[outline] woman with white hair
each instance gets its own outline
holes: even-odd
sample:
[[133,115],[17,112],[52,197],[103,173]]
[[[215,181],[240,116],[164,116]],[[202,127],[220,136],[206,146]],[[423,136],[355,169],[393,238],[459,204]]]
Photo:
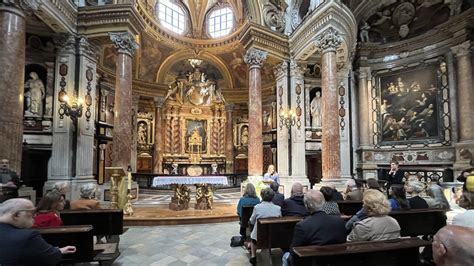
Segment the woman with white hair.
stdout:
[[77,209],[100,209],[100,203],[95,198],[95,194],[97,189],[97,185],[93,183],[87,183],[83,185],[82,185],[80,190],[80,194],[81,198],[77,200],[71,202],[71,208],[72,210]]
[[416,180],[409,180],[406,184],[406,193],[412,197],[407,198],[411,209],[425,209],[429,208],[429,207],[426,201],[418,195],[423,191],[424,187],[423,185],[420,181]]
[[445,209],[449,209],[450,207],[449,203],[446,198],[443,192],[443,190],[440,186],[436,184],[433,184],[428,188],[427,193],[429,197],[425,199],[429,207],[430,208]]
[[69,185],[67,181],[60,181],[54,183],[51,191],[57,193],[61,195],[64,202],[64,210],[70,209],[70,201],[66,199],[66,196],[69,191]]

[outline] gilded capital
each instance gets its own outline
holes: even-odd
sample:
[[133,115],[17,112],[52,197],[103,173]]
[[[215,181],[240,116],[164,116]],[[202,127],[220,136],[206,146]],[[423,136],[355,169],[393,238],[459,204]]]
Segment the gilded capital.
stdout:
[[131,34],[127,32],[109,32],[109,35],[115,47],[118,51],[118,53],[124,53],[129,55],[132,56],[134,51],[139,48],[139,46],[135,40],[132,34]]
[[320,49],[322,53],[331,52],[335,52],[337,48],[342,42],[342,37],[340,36],[338,31],[331,27],[330,27],[316,37],[315,42],[316,46]]
[[451,48],[452,52],[458,57],[463,56],[468,56],[472,48],[471,43],[470,41],[466,41],[458,45]]
[[291,60],[289,65],[290,67],[290,75],[293,76],[304,76],[305,70],[305,66],[302,64],[294,60]]
[[250,48],[246,53],[244,57],[244,62],[252,67],[252,66],[256,66],[260,67],[264,64],[263,63],[267,57],[267,52],[254,48]]
[[278,79],[282,77],[283,76],[287,75],[288,60],[287,62],[286,60],[276,65],[273,69],[274,74],[276,79]]

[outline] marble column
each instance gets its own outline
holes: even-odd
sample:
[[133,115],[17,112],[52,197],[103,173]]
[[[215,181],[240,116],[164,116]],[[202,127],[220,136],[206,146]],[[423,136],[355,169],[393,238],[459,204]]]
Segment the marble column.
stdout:
[[244,59],[245,63],[249,65],[249,132],[248,155],[248,172],[249,176],[263,176],[263,149],[262,126],[262,107],[261,84],[261,68],[267,56],[267,53],[261,50],[254,48],[250,48],[245,55]]
[[459,142],[472,142],[474,145],[474,115],[472,115],[472,106],[474,106],[473,79],[473,74],[471,54],[472,45],[470,41],[467,41],[457,46],[451,48],[456,56],[457,64],[457,94],[458,118]]
[[162,160],[163,162],[164,144],[165,142],[163,136],[163,124],[162,126],[163,120],[163,111],[164,97],[154,97],[155,109],[155,114],[154,135],[154,139],[153,162],[153,173],[158,174],[163,174]]
[[112,166],[117,167],[122,167],[125,171],[131,163],[131,153],[133,138],[131,138],[135,129],[132,123],[132,55],[134,50],[138,48],[138,45],[131,34],[127,32],[116,32],[112,33],[109,33],[111,39],[118,53],[116,65],[116,73],[115,96],[114,102],[115,110],[113,137]]
[[334,28],[329,28],[317,36],[315,41],[322,54],[322,142],[322,165],[323,171],[322,175],[324,180],[333,179],[339,179],[341,175],[340,134],[339,129],[339,118],[338,109],[339,109],[337,85],[336,50],[341,43],[342,39]]
[[286,178],[290,175],[289,170],[289,145],[288,141],[289,137],[289,130],[280,119],[283,111],[288,109],[288,61],[284,61],[274,67],[274,74],[276,81],[276,86],[277,118],[277,162],[276,169],[282,179]]
[[227,117],[226,122],[225,145],[226,169],[226,173],[233,173],[234,171],[234,152],[233,135],[234,137],[233,130],[233,115],[234,105],[232,104],[227,104],[225,105],[226,117]]
[[0,159],[8,159],[12,170],[20,175],[21,169],[23,127],[23,103],[25,55],[25,20],[23,12],[19,7],[14,4],[7,4],[14,1],[2,1],[0,4],[0,31],[2,38],[0,45],[0,60],[2,67],[2,71],[0,71],[0,94],[2,95],[0,105],[0,138],[2,141],[2,148],[0,148]]
[[132,170],[132,172],[137,172],[137,167],[138,145],[138,134],[137,129],[139,106],[140,95],[137,93],[133,93],[132,91],[132,123],[133,133],[132,137],[133,137],[131,149],[131,161],[130,165]]
[[358,73],[358,102],[359,136],[359,144],[361,148],[370,146],[370,120],[369,116],[370,112],[369,108],[369,104],[368,77],[370,68],[366,67],[360,67]]
[[308,182],[306,175],[306,161],[305,154],[306,156],[305,143],[305,119],[304,104],[305,100],[304,77],[305,67],[293,60],[291,60],[289,66],[290,71],[291,105],[291,109],[295,114],[295,125],[292,126],[291,131],[291,173],[292,179],[303,184]]

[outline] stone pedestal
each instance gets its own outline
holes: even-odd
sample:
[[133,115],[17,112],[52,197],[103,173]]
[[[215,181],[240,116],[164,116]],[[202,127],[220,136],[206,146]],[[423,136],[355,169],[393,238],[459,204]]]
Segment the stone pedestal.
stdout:
[[131,34],[127,32],[117,32],[113,33],[108,33],[117,50],[118,54],[116,65],[116,73],[115,96],[114,103],[115,109],[113,141],[112,164],[115,167],[122,167],[126,170],[131,163],[131,152],[133,141],[132,135],[135,130],[132,124],[132,54],[138,47],[138,45]]
[[342,39],[334,28],[329,28],[316,38],[316,46],[321,50],[322,56],[322,143],[322,157],[323,179],[328,179],[341,178],[340,144],[338,104],[337,79],[336,56],[336,49],[342,41]]
[[2,97],[0,104],[0,138],[2,141],[2,148],[0,148],[0,159],[8,159],[10,164],[11,170],[20,175],[21,173],[22,141],[23,127],[23,105],[25,55],[25,22],[24,15],[21,9],[14,4],[5,4],[4,2],[14,2],[12,1],[4,1],[0,5],[0,31],[2,38],[0,45],[0,60],[2,67],[0,74],[0,93]]
[[263,149],[262,126],[262,110],[261,87],[261,68],[265,59],[266,59],[267,53],[263,51],[254,48],[250,48],[247,52],[244,58],[245,62],[249,65],[249,131],[248,154],[248,172],[250,176],[260,176],[263,172]]

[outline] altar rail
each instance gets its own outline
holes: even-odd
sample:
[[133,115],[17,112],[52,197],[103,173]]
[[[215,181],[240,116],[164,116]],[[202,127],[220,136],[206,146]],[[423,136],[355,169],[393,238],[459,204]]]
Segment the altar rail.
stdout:
[[[140,188],[149,189],[159,189],[152,186],[153,182],[153,178],[157,177],[158,176],[171,176],[169,175],[162,174],[142,173],[133,173],[132,176],[133,180],[135,180],[138,184]],[[242,182],[247,178],[248,174],[219,174],[219,176],[226,176],[228,180],[229,185],[223,187],[226,187],[239,188],[241,183]],[[176,176],[181,176],[179,175],[173,175]],[[171,189],[171,187],[168,188]]]

